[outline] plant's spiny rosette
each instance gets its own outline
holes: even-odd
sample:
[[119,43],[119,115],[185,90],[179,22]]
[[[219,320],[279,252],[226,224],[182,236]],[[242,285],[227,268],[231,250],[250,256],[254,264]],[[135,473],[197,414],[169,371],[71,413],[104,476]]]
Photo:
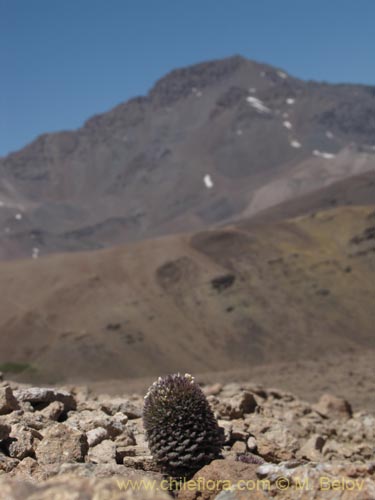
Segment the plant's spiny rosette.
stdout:
[[189,475],[193,473],[216,458],[220,457],[223,443],[223,432],[219,426],[204,394],[199,386],[191,375],[172,374],[159,379],[151,386],[146,395],[143,412],[143,423],[146,433],[146,438],[154,458],[166,472],[174,476]]

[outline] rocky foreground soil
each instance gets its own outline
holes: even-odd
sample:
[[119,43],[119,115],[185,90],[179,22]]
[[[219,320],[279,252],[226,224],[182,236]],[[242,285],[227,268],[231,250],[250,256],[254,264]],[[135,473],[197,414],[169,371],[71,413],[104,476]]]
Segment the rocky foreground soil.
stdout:
[[224,459],[216,460],[199,471],[189,482],[173,480],[162,474],[150,455],[142,426],[143,394],[114,397],[106,395],[94,396],[85,387],[45,388],[0,381],[0,500],[150,499],[165,500],[175,497],[181,500],[210,499],[222,500],[259,499],[346,499],[375,500],[375,458],[374,454],[375,416],[367,411],[352,412],[349,402],[326,393],[316,404],[307,403],[283,391],[264,388],[251,383],[233,383],[209,385],[203,388],[225,434]]

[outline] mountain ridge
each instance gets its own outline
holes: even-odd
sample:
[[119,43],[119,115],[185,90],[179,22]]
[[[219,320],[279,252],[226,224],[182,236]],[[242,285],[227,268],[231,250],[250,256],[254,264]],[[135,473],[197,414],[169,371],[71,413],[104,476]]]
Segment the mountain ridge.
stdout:
[[[105,113],[91,117],[77,130],[43,135],[20,151],[0,159],[0,258],[9,259],[56,252],[95,249],[176,232],[193,231],[252,215],[268,207],[345,178],[375,169],[375,149],[371,142],[375,129],[375,92],[373,87],[348,84],[336,85],[302,81],[277,68],[236,56],[175,70],[158,80],[146,96],[133,98]],[[208,187],[203,180],[208,176],[212,185]]]

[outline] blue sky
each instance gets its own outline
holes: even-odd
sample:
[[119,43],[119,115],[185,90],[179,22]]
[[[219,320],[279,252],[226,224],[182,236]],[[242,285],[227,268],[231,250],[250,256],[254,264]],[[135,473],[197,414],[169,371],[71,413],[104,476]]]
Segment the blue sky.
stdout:
[[0,0],[0,155],[19,149],[41,133],[78,128],[91,115],[105,111],[133,96],[146,93],[156,80],[172,69],[202,61],[236,54],[278,66],[301,78],[340,82],[356,82],[375,85],[375,0],[365,0],[119,0]]

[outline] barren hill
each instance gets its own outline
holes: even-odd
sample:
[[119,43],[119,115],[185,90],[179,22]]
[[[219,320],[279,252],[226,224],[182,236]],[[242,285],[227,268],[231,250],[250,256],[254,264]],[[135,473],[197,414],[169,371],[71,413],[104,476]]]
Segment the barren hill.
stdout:
[[0,363],[25,363],[28,368],[22,376],[47,381],[83,378],[98,380],[120,377],[137,377],[184,370],[199,372],[244,368],[250,365],[318,358],[328,353],[350,353],[357,349],[374,349],[375,243],[375,206],[338,208],[284,221],[258,225],[250,222],[223,228],[157,239],[99,251],[48,256],[40,259],[0,263],[0,279],[3,295],[0,305]]
[[0,160],[0,258],[37,257],[46,253],[100,248],[177,232],[193,231],[254,214],[268,207],[346,178],[375,169],[375,152],[373,140],[375,131],[375,88],[361,85],[334,85],[300,80],[277,68],[237,57],[207,62],[173,71],[158,81],[146,96],[135,98],[104,114],[92,117],[79,130],[43,135],[24,148]]

